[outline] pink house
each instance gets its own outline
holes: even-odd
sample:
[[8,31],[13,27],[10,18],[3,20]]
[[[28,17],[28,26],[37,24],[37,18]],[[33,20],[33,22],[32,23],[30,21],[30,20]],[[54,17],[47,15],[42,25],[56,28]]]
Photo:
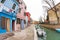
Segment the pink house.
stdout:
[[21,19],[25,20],[25,15],[24,14],[26,10],[26,6],[23,0],[18,0],[19,2],[19,10],[17,14],[17,17],[16,26],[15,30],[18,31],[22,28],[20,26],[21,20]]

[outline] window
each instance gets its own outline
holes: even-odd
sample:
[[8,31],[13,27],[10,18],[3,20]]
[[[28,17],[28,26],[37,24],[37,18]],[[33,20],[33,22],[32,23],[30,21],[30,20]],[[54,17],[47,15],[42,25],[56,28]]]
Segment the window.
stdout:
[[24,11],[24,16],[26,16],[26,13]]
[[16,1],[20,4],[19,0]]
[[19,4],[22,4],[22,2],[19,2]]
[[24,24],[26,24],[26,21],[24,19]]
[[20,20],[21,19],[17,18],[17,24],[20,24]]
[[19,4],[21,3],[19,2],[18,2]]
[[19,8],[19,14],[21,12],[21,8]]
[[26,10],[26,5],[25,8]]
[[1,0],[1,3],[4,3],[5,1],[6,0]]
[[18,2],[19,4],[19,0],[15,0]]
[[16,5],[17,4],[13,4],[12,10],[13,9],[15,9]]

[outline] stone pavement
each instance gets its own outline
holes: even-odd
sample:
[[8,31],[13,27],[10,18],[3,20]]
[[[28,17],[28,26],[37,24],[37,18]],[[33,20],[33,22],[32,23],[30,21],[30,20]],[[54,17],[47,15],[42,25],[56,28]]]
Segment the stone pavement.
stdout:
[[38,37],[36,31],[37,33],[35,26],[34,29],[34,40],[38,40]]
[[34,40],[34,27],[35,25],[33,23],[32,25],[25,29],[20,32],[16,32],[14,33],[15,35],[4,40]]
[[47,24],[39,24],[43,27],[45,27],[50,29],[54,29],[55,31],[56,28],[60,28],[60,24],[55,25]]
[[0,34],[0,40],[3,40],[8,38],[15,35],[13,34],[15,33],[8,32],[4,34]]

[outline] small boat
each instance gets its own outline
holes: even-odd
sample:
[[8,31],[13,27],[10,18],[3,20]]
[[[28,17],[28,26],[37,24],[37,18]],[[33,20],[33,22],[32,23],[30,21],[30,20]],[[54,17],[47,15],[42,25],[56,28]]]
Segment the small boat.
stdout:
[[37,35],[40,40],[46,40],[47,35],[46,34],[46,33],[43,28],[39,25],[37,25],[35,26],[37,34]]
[[60,28],[57,28],[56,31],[59,32],[60,32]]

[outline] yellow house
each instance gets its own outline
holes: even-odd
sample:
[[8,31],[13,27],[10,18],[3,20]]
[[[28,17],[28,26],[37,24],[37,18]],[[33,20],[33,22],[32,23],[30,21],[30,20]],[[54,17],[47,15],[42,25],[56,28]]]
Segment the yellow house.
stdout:
[[49,23],[52,24],[57,24],[58,20],[57,22],[57,17],[55,12],[51,9],[51,10],[48,11]]
[[[48,11],[48,17],[49,19],[48,20],[50,24],[60,24],[60,3],[58,3],[58,4],[49,10]],[[55,8],[56,8],[56,9],[55,10]]]

